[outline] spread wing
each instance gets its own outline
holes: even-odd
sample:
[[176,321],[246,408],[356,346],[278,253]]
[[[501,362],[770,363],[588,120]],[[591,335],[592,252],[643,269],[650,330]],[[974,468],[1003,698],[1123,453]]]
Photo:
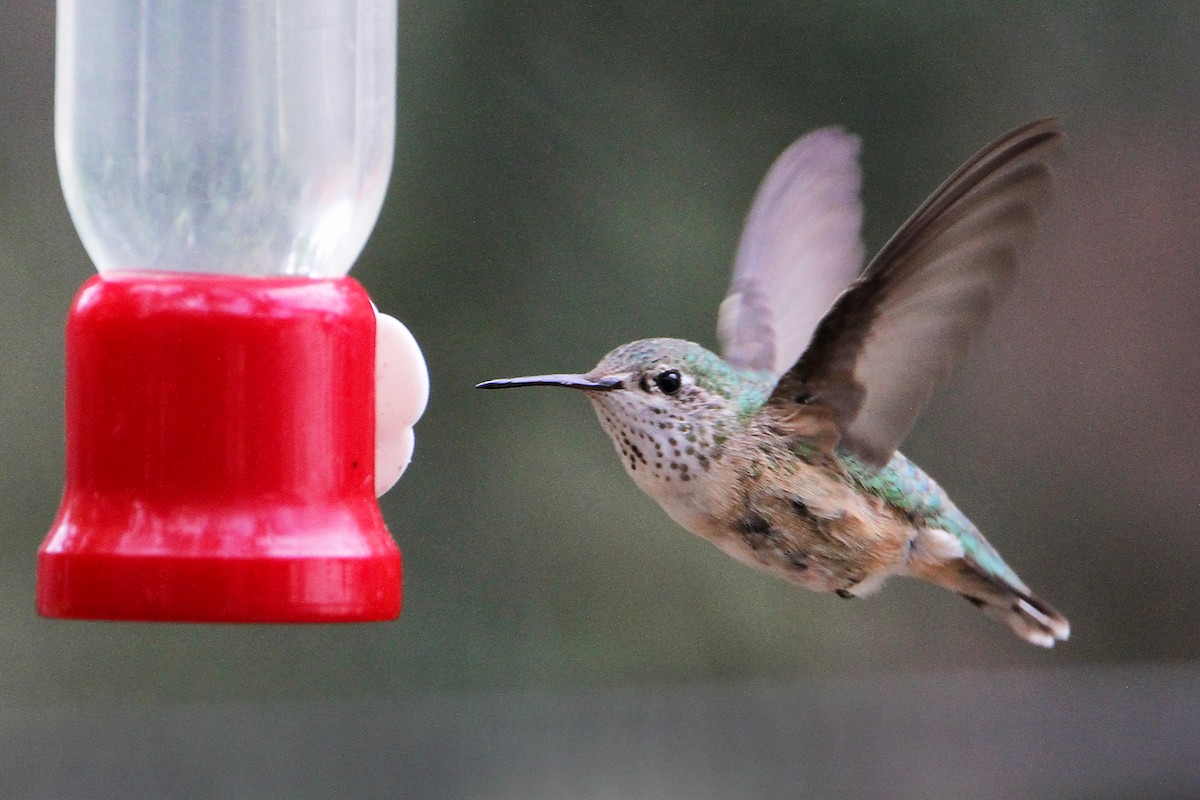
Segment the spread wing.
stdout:
[[860,272],[864,258],[860,235],[862,211],[859,195],[861,179],[858,163],[859,139],[837,128],[825,128],[801,137],[779,156],[766,175],[749,212],[736,255],[731,287],[719,310],[718,331],[725,359],[737,367],[781,375],[800,356],[818,323],[836,297]]
[[928,400],[934,387],[962,360],[968,346],[1015,275],[1021,250],[1033,237],[1038,213],[1047,205],[1054,179],[1048,163],[1066,141],[1058,119],[1030,122],[992,143],[966,162],[916,212],[873,259],[864,273],[837,301],[821,321],[804,356],[778,381],[769,402],[809,428],[817,417],[832,418],[843,446],[865,461],[880,467],[888,461]]

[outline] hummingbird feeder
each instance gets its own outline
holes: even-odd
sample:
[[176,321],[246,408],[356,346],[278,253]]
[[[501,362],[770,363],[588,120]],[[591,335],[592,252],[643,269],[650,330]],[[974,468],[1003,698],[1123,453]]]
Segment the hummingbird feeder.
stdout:
[[70,310],[66,330],[66,475],[61,509],[38,554],[37,608],[49,617],[164,621],[311,622],[385,620],[399,615],[402,561],[375,499],[397,479],[412,454],[412,427],[423,410],[429,380],[417,345],[400,322],[377,313],[361,284],[345,276],[376,222],[391,170],[394,138],[396,0],[240,0],[146,3],[141,0],[58,0],[55,146],[68,209],[99,275],[84,283]]

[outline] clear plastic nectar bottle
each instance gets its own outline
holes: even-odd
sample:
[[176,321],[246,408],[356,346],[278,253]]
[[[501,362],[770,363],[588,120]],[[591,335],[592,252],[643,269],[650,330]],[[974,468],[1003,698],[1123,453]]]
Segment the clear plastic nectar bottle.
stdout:
[[66,202],[86,248],[101,274],[146,269],[200,273],[334,277],[346,275],[376,222],[392,167],[395,116],[396,0],[159,0],[58,0],[56,99],[56,149]]

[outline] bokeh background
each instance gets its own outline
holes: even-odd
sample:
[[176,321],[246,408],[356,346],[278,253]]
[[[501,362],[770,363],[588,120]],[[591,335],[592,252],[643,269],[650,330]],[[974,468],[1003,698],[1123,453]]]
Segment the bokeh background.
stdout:
[[[53,3],[7,3],[0,35],[0,537],[0,791],[10,797],[826,797],[1200,797],[1200,435],[1200,53],[1200,11],[1194,3],[431,2],[401,2],[397,163],[381,221],[353,273],[423,344],[434,386],[410,471],[381,504],[405,557],[405,611],[397,623],[324,627],[106,624],[39,620],[33,610],[35,552],[58,507],[62,467],[63,321],[74,290],[93,272],[61,200],[53,151]],[[1022,643],[949,594],[899,579],[868,601],[847,602],[798,590],[742,567],[676,527],[628,481],[583,397],[553,390],[485,394],[470,387],[489,377],[586,369],[618,342],[662,334],[715,345],[714,321],[744,213],[768,164],[799,133],[836,122],[862,135],[867,249],[875,250],[930,191],[976,148],[1019,123],[1052,113],[1063,116],[1071,141],[1055,206],[1018,285],[960,371],[937,395],[903,449],[945,486],[1032,587],[1072,618],[1072,641],[1047,653]]]

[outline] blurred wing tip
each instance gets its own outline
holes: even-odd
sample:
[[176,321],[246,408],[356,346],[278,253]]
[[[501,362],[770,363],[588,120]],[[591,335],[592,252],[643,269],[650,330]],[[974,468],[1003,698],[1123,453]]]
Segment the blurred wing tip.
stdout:
[[1015,129],[1000,140],[1019,141],[1024,142],[1024,149],[1032,149],[1042,146],[1050,145],[1056,150],[1061,148],[1066,142],[1068,138],[1062,126],[1062,118],[1055,116],[1050,116],[1030,122]]
[[861,141],[860,137],[843,126],[835,124],[814,129],[806,136],[817,137],[823,137],[844,142],[848,144],[859,145]]
[[858,135],[848,131],[843,127],[834,125],[815,129],[801,136],[790,145],[785,152],[803,150],[836,151],[850,158],[857,158],[861,149],[861,139]]
[[1063,119],[1057,115],[1050,115],[1032,120],[1015,128],[1008,136],[1017,137],[1044,135],[1051,135],[1057,138],[1065,138],[1066,134],[1063,128]]

